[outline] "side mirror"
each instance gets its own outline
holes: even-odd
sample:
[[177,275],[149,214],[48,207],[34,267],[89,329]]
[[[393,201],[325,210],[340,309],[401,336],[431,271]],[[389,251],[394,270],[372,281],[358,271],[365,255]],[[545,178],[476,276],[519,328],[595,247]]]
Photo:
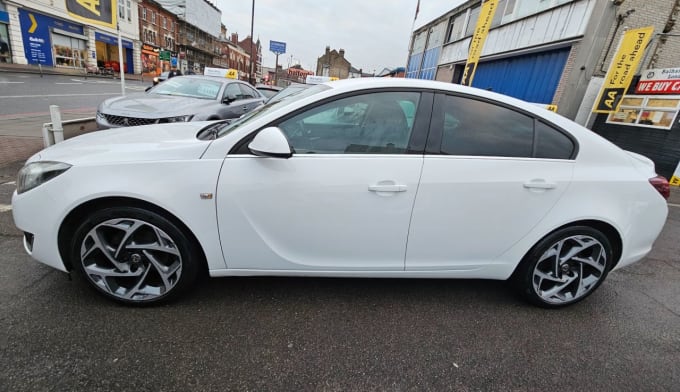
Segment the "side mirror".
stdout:
[[281,158],[290,158],[293,154],[287,139],[281,130],[277,127],[269,127],[260,131],[248,145],[249,150],[255,155],[264,157]]
[[237,98],[235,94],[228,94],[227,96],[223,98],[222,103],[226,104],[230,104],[232,102],[237,100]]

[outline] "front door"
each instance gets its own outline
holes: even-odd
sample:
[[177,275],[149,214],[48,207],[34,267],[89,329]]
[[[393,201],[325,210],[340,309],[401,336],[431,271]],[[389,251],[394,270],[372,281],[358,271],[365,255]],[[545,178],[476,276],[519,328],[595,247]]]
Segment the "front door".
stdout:
[[410,139],[414,131],[414,113],[422,95],[418,92],[376,92],[336,99],[311,108],[276,124],[287,137],[294,153],[290,159],[265,158],[247,154],[229,155],[225,160],[217,188],[217,212],[224,255],[229,269],[318,271],[403,270],[409,222],[423,162],[422,154],[409,154]]

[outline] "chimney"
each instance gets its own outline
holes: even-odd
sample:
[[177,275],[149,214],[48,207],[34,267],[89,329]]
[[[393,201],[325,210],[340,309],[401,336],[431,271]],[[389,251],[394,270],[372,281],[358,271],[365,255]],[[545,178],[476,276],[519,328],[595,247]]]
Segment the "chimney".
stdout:
[[325,52],[327,56],[330,52],[330,46],[326,46]]
[[238,34],[236,33],[232,33],[231,36],[231,40],[234,44],[238,44]]
[[344,49],[340,49],[339,52],[340,57],[344,58],[345,51]]

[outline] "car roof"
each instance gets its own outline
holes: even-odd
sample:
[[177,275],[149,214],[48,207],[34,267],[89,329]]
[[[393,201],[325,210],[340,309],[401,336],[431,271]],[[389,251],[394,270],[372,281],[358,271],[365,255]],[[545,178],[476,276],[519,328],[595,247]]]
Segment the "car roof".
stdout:
[[229,79],[222,77],[213,76],[199,75],[183,75],[179,76],[176,77],[178,77],[195,79],[210,80],[228,83],[233,82],[235,82],[246,83],[239,80],[233,79]]

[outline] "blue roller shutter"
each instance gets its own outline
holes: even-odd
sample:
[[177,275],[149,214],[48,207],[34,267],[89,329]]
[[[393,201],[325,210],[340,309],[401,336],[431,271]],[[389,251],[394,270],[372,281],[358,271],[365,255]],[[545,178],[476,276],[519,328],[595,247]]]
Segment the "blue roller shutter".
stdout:
[[478,88],[487,89],[531,102],[551,104],[569,54],[570,47],[551,51],[537,53],[481,63],[478,66],[473,79],[473,86]]

